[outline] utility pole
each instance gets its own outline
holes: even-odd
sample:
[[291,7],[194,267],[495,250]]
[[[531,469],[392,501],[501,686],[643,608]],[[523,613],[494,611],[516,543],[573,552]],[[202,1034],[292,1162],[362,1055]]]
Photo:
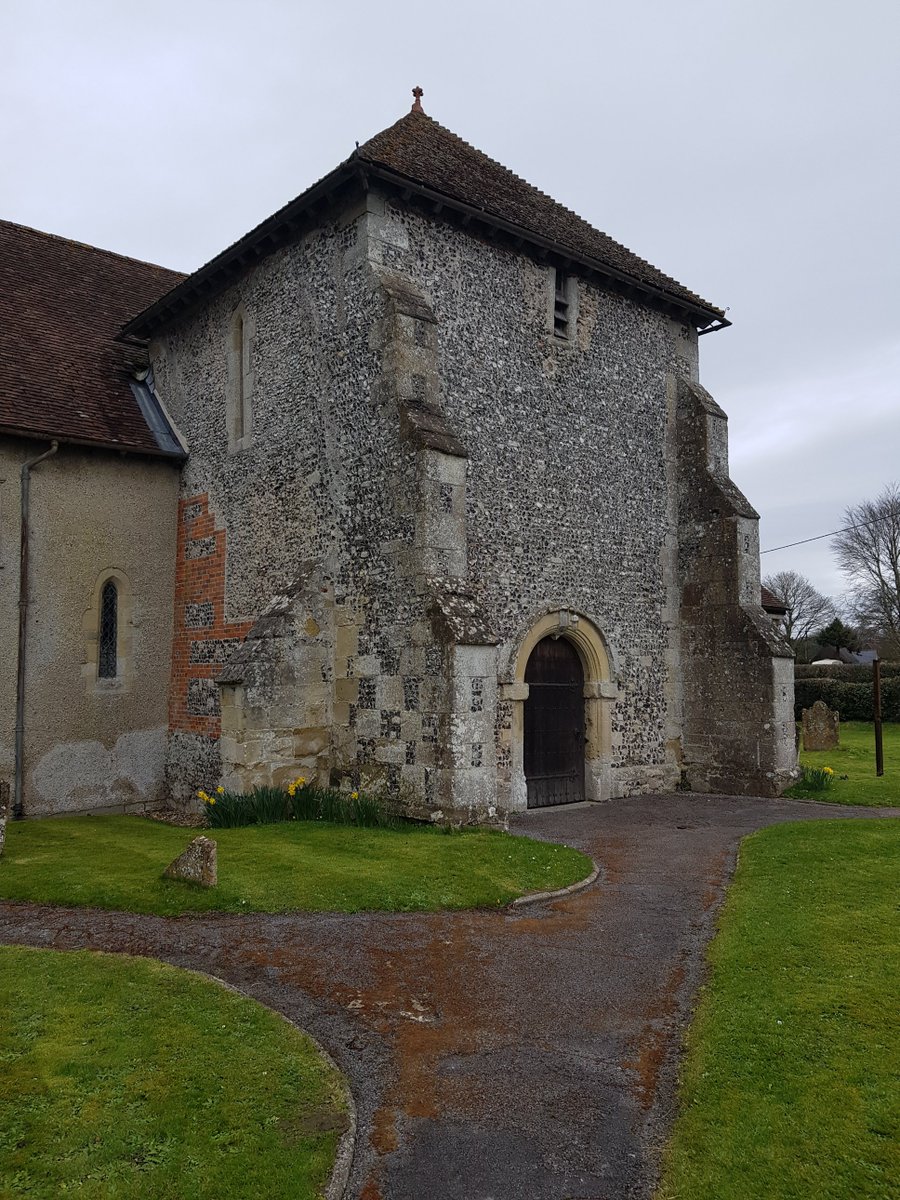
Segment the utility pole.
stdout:
[[876,763],[876,776],[881,777],[884,773],[882,727],[881,682],[880,659],[876,657],[873,662],[873,701]]

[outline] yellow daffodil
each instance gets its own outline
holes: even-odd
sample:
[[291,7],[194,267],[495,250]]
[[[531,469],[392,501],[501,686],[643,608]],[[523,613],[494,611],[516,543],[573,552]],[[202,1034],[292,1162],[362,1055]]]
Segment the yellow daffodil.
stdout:
[[213,797],[209,797],[207,802],[211,805],[213,805],[216,803],[216,799]]
[[359,794],[358,791],[352,791],[350,794],[350,798],[353,800],[357,800],[359,798]]
[[217,794],[222,795],[226,792],[225,791],[224,787],[220,785],[216,789]]

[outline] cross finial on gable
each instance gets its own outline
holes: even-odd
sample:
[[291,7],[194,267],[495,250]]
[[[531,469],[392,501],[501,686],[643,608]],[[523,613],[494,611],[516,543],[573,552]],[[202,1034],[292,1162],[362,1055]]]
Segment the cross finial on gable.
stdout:
[[411,111],[416,112],[422,112],[424,111],[421,104],[421,98],[423,95],[423,89],[419,86],[417,86],[412,89],[412,93],[414,97],[414,102]]

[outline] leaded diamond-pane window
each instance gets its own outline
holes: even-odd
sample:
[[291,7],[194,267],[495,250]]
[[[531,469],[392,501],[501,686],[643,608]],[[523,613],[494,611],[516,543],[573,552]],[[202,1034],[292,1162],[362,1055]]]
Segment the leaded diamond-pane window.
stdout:
[[117,589],[114,582],[109,581],[103,587],[101,596],[99,638],[98,672],[99,678],[115,678],[117,673]]

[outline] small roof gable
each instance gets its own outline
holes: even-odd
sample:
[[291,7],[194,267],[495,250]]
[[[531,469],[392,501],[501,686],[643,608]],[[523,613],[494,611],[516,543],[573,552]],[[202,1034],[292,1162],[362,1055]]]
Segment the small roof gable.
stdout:
[[9,222],[0,221],[0,432],[154,454],[174,452],[152,432],[130,383],[135,369],[146,366],[146,349],[138,343],[127,344],[116,340],[123,322],[182,280],[183,274]]
[[724,313],[480,151],[474,148],[415,106],[412,111],[362,145],[329,174],[186,279],[127,325],[124,332],[146,335],[229,286],[250,265],[268,255],[320,221],[331,207],[345,204],[373,179],[395,191],[406,201],[415,196],[436,213],[461,221],[474,231],[488,230],[518,246],[526,244],[564,264],[577,264],[607,284],[710,330],[730,325]]
[[764,586],[761,586],[761,599],[762,607],[768,612],[773,615],[785,615],[789,610],[782,600],[775,595],[771,590]]

